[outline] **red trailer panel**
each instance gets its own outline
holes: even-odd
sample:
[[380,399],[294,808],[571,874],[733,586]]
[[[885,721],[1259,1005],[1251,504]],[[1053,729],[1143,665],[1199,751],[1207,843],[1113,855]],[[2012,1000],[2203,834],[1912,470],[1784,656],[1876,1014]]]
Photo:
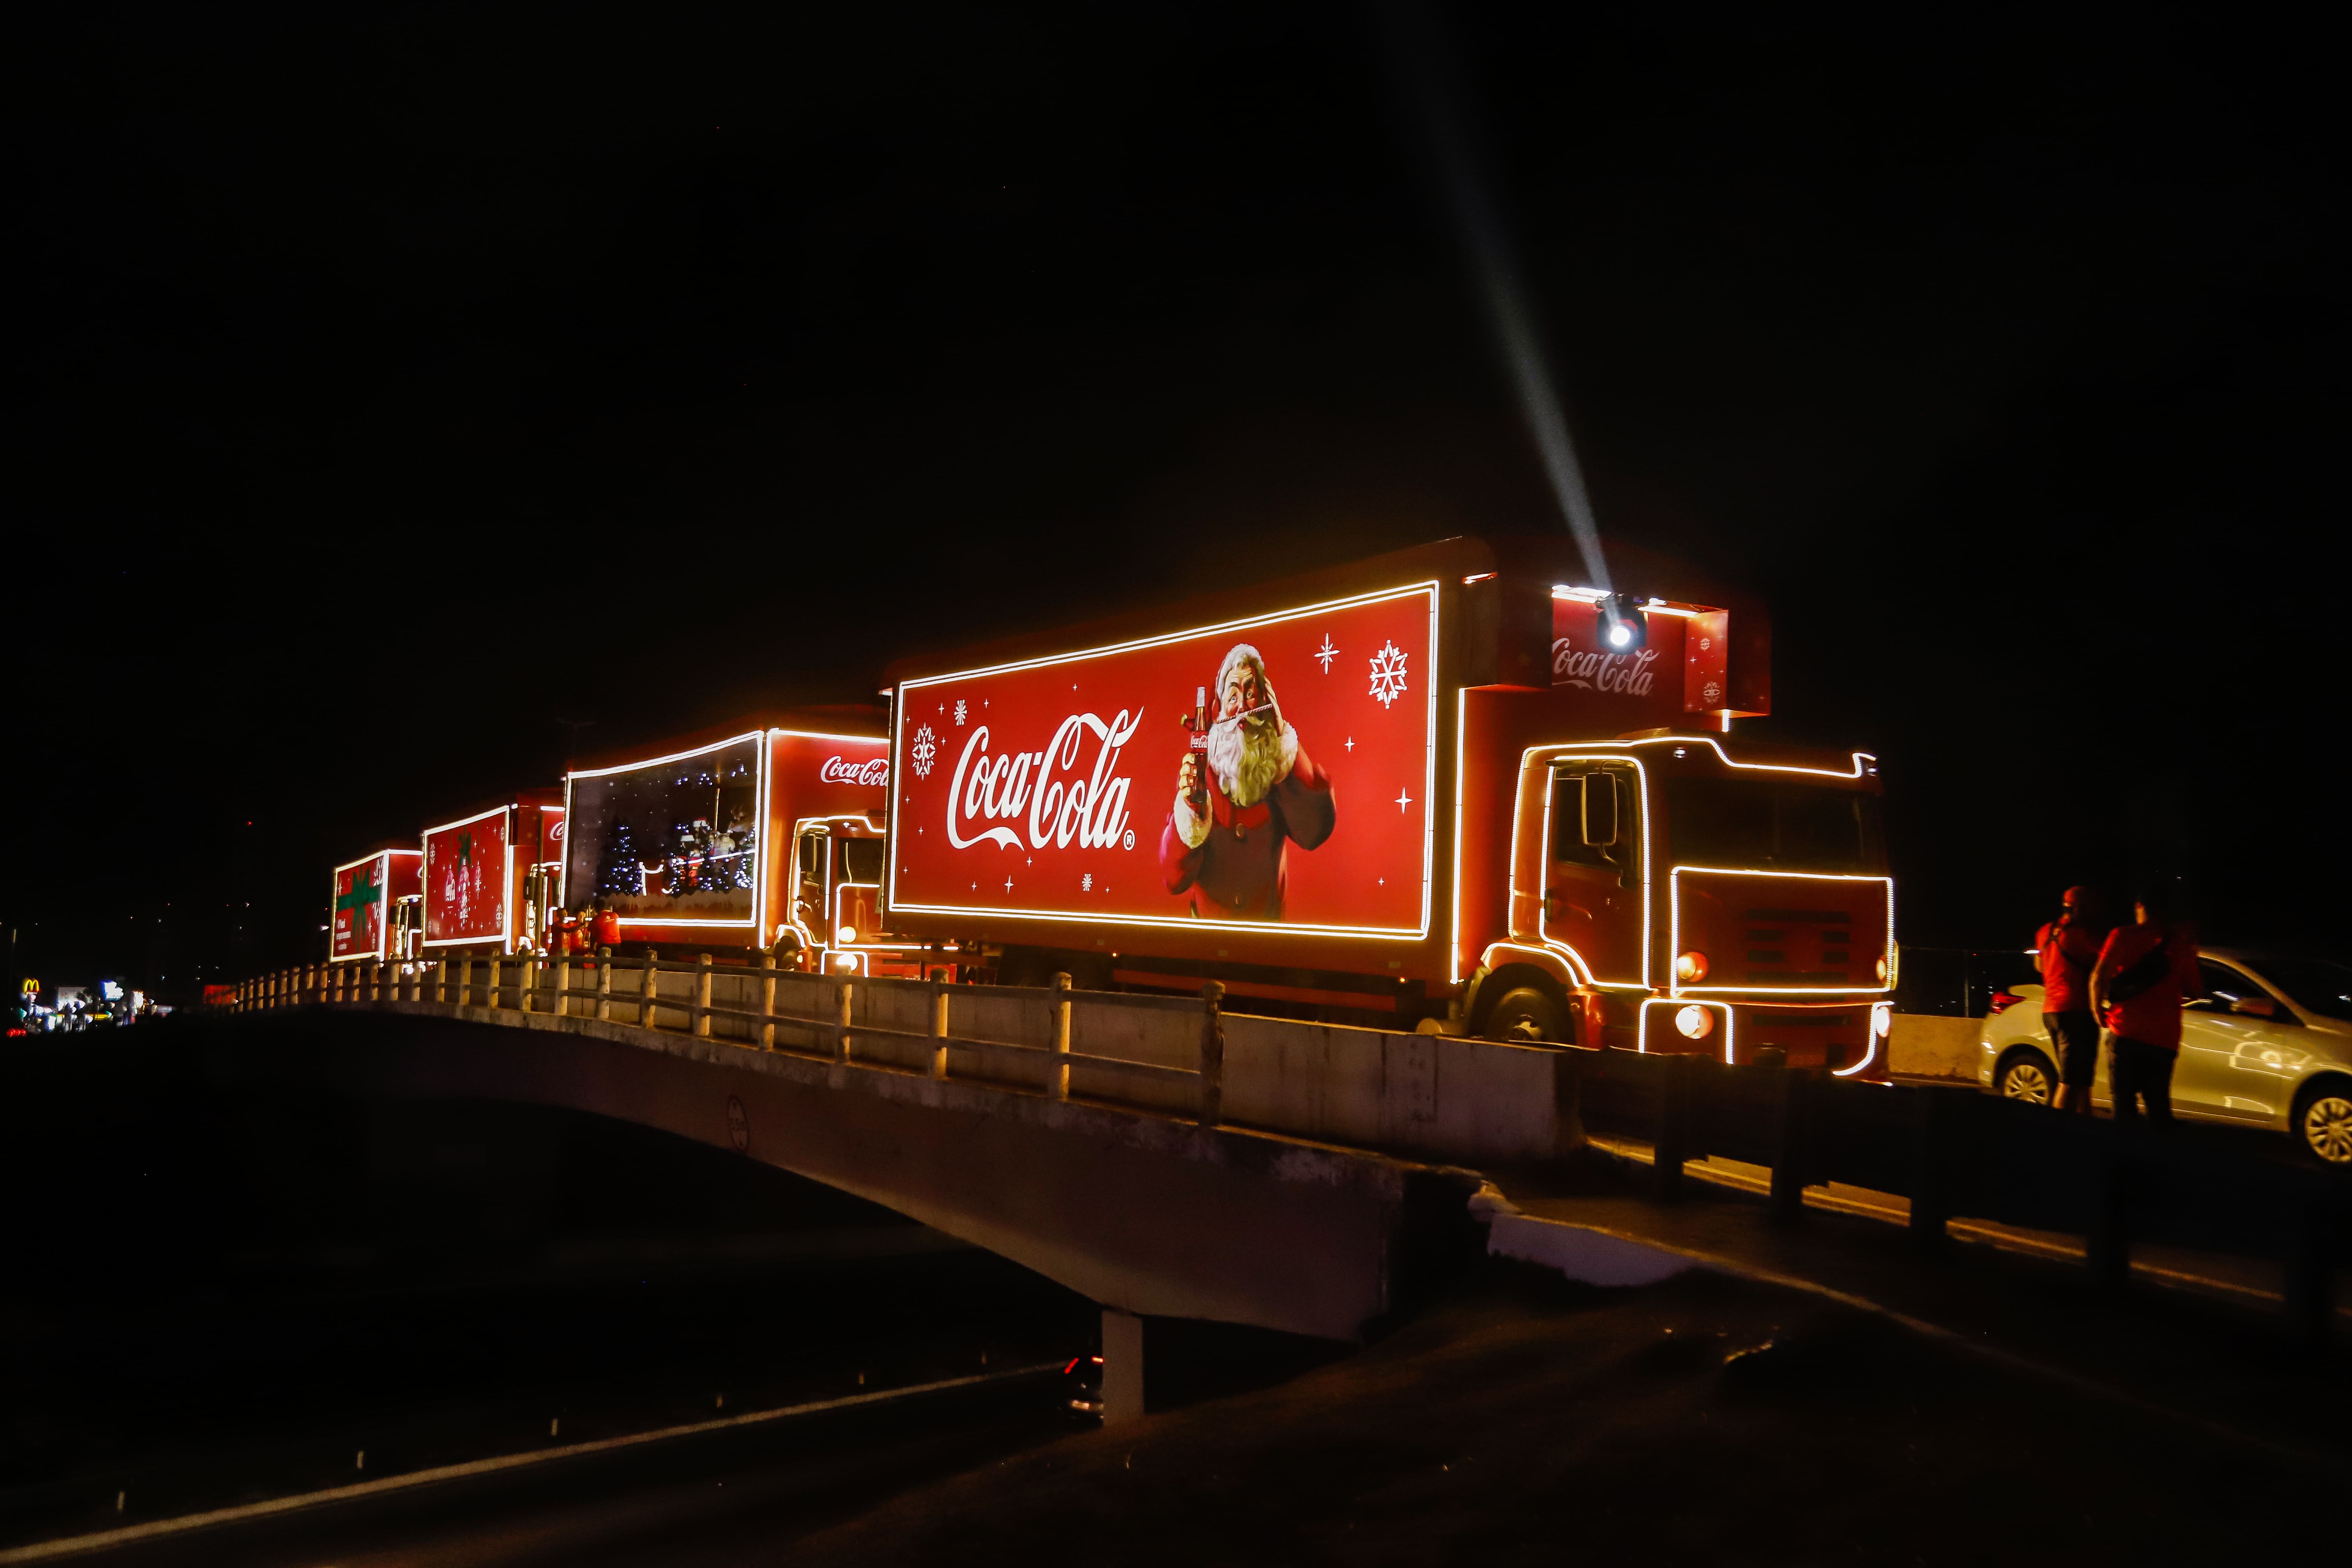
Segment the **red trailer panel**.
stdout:
[[408,848],[386,848],[333,868],[330,958],[332,962],[386,958],[391,928],[390,907],[394,901],[419,892],[421,851]]

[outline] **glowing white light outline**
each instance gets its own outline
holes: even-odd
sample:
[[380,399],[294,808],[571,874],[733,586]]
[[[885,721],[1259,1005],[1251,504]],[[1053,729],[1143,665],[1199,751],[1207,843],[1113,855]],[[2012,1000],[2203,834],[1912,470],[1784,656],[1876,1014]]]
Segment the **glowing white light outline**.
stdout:
[[[755,809],[761,838],[768,837],[768,787],[773,736],[793,735],[823,740],[879,739],[777,729],[761,729],[741,732],[700,747],[602,768],[567,771],[564,779],[564,808],[567,824],[572,808],[572,785],[575,779],[604,777],[696,757],[748,741],[762,742],[755,752]],[[754,856],[751,915],[739,920],[717,920],[694,918],[615,917],[615,928],[744,929],[756,934],[764,928],[764,854]],[[567,832],[558,897],[563,907],[569,908],[569,836]]]
[[[498,936],[477,936],[422,940],[420,946],[426,948],[499,942],[503,952],[511,953],[514,950],[512,927],[514,922],[512,823],[508,823],[504,833],[501,896],[502,915],[501,931]],[[515,811],[516,807],[511,805],[488,809],[470,816],[425,828],[420,837],[421,850],[429,867],[429,839],[436,834]],[[421,879],[429,911],[432,902],[429,879]],[[541,811],[562,808],[541,805]]]
[[[1637,1020],[1637,1051],[1645,1055],[1649,1009],[1653,1006],[1675,1006],[1693,1005],[1709,1009],[1719,1009],[1723,1014],[1724,1047],[1723,1059],[1726,1065],[1735,1065],[1735,1005],[1731,1002],[1693,998],[1660,997],[1654,996],[1643,999]],[[1676,1038],[1688,1040],[1676,1029]],[[1660,1053],[1661,1054],[1698,1054],[1691,1052]]]
[[416,849],[386,848],[333,867],[331,872],[331,900],[332,895],[333,879],[342,871],[382,859],[387,861],[384,877],[379,886],[379,944],[374,953],[362,952],[339,956],[332,953],[331,905],[330,928],[331,948],[329,963],[355,962],[373,957],[381,963],[388,955],[389,858],[394,855],[407,854],[424,858],[421,847]]
[[[1602,751],[1584,760],[1624,762],[1635,767],[1642,783],[1641,805],[1643,892],[1641,981],[1600,981],[1586,965],[1588,983],[1599,988],[1654,991],[1655,987],[1650,980],[1653,901],[1646,769],[1638,757],[1612,755]],[[1552,790],[1548,772],[1544,791],[1544,816],[1537,848],[1538,865],[1547,889],[1551,858],[1549,851]],[[1549,936],[1544,896],[1538,894],[1537,921],[1538,935],[1546,945],[1573,952],[1571,946]],[[1537,752],[1554,749],[1532,746],[1523,751],[1520,778],[1524,786],[1528,760]],[[1510,888],[1516,900],[1516,858],[1514,854]],[[1518,827],[1518,805],[1515,799],[1514,835],[1516,840]]]
[[[1464,898],[1462,844],[1465,813],[1465,739],[1468,688],[1457,685],[1453,842],[1451,871],[1453,886],[1448,964],[1448,985],[1458,985],[1462,980],[1462,909]],[[1514,805],[1516,826],[1517,801],[1515,797]]]
[[1121,643],[900,681],[891,721],[891,788],[898,789],[907,694],[919,689],[1097,658],[1208,637],[1287,623],[1318,614],[1426,595],[1428,626],[1427,707],[1424,733],[1423,855],[1420,921],[1417,930],[1305,924],[1286,921],[1203,921],[1195,916],[1112,915],[1091,911],[1017,911],[991,907],[942,904],[902,904],[897,900],[898,839],[905,812],[888,813],[886,920],[906,913],[973,916],[989,920],[1199,931],[1241,931],[1316,937],[1349,937],[1421,944],[1431,937],[1436,812],[1434,807],[1437,741],[1442,581],[1434,578],[1358,595]]
[[[1886,889],[1886,941],[1891,949],[1895,938],[1894,880],[1892,875],[1818,873],[1681,865],[1670,868],[1670,937],[1678,952],[1682,950],[1679,920],[1679,876],[1685,872],[1771,879],[1885,883]],[[1747,995],[1886,995],[1894,989],[1890,984],[1835,986],[1682,985],[1677,975],[1669,987],[1669,994],[1675,996],[1708,994]]]

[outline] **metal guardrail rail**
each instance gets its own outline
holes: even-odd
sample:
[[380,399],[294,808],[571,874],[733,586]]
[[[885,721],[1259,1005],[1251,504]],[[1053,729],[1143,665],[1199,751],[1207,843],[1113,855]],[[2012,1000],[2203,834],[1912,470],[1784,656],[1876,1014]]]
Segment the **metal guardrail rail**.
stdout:
[[[669,1013],[693,1037],[710,1037],[713,1019],[734,1019],[752,1026],[753,1037],[732,1042],[848,1064],[860,1039],[909,1042],[927,1049],[931,1077],[950,1078],[951,1050],[1040,1068],[1048,1097],[1068,1100],[1073,1067],[1123,1078],[1192,1086],[1194,1117],[1205,1127],[1221,1123],[1223,1051],[1223,984],[1206,982],[1198,999],[1113,993],[1076,993],[1064,973],[1042,997],[1049,1010],[1049,1045],[954,1033],[950,1013],[959,997],[998,999],[1024,994],[1016,987],[955,985],[944,982],[822,974],[772,966],[718,966],[708,953],[689,963],[599,954],[594,956],[541,955],[494,956],[474,959],[301,964],[244,982],[231,1011],[249,1011],[309,1005],[424,1002],[611,1021],[615,1002],[633,1008],[640,1026],[661,1027],[661,1015]],[[1198,1014],[1197,1054],[1191,1065],[1180,1066],[1079,1051],[1072,1047],[1071,1010],[1082,994],[1085,1002],[1150,1012]],[[927,999],[928,1029],[917,1029],[856,1018],[858,992],[871,988],[918,993]],[[732,1006],[713,1001],[713,982],[721,975],[759,984],[757,1007]],[[830,996],[824,1012],[777,1006],[780,984],[803,997]],[[686,998],[661,994],[662,973],[691,975],[692,988]],[[574,968],[593,978],[586,986],[572,984]],[[778,1037],[780,1032],[812,1036],[808,1043]],[[615,976],[632,976],[635,984],[615,987]]]
[[2085,1237],[2088,1268],[2103,1286],[2121,1286],[2135,1242],[2276,1258],[2284,1263],[2286,1310],[2301,1331],[2316,1339],[2330,1330],[2336,1264],[2352,1254],[2352,1182],[2228,1130],[2183,1125],[2117,1124],[1952,1088],[1849,1084],[1817,1070],[1569,1047],[1565,1065],[1585,1128],[1651,1142],[1657,1193],[1670,1198],[1681,1191],[1685,1163],[1716,1155],[1771,1168],[1769,1205],[1777,1219],[1793,1223],[1801,1213],[1805,1187],[1839,1183],[1907,1198],[1911,1234],[1927,1246],[1941,1242],[1949,1220],[1963,1217]]
[[[1806,1187],[1839,1183],[1907,1198],[1912,1233],[1924,1243],[1938,1243],[1954,1217],[2085,1236],[2089,1269],[2104,1285],[2122,1284],[2135,1241],[2276,1258],[2284,1263],[2286,1309],[2300,1330],[2316,1340],[2329,1331],[2336,1264],[2352,1257],[2352,1181],[2222,1129],[2118,1125],[1950,1088],[1848,1083],[1822,1072],[1765,1064],[1732,1066],[1705,1057],[1562,1047],[1544,1053],[1566,1149],[1587,1131],[1649,1142],[1659,1195],[1678,1194],[1685,1163],[1716,1154],[1770,1168],[1773,1215],[1794,1223]],[[548,957],[295,966],[240,985],[235,1010],[406,1000],[609,1019],[617,1002],[656,1027],[666,1013],[692,1036],[710,1037],[713,1019],[740,1020],[749,1036],[730,1042],[848,1064],[862,1039],[915,1048],[915,1057],[868,1062],[948,1078],[953,1051],[1011,1069],[959,1074],[1033,1089],[1068,1099],[1072,1068],[1099,1070],[1089,1079],[1164,1086],[1138,1102],[1092,1091],[1087,1098],[1160,1115],[1192,1113],[1205,1127],[1223,1121],[1225,1043],[1221,985],[1207,984],[1199,998],[1072,991],[1065,975],[1048,991],[800,972],[599,956]],[[1072,1048],[1073,1005],[1196,1019],[1185,1065],[1117,1058]],[[1045,1044],[992,1038],[952,1027],[957,1006],[1046,1006]],[[757,1006],[715,1004],[712,977],[719,973],[757,982]],[[876,992],[903,1016],[909,999],[927,999],[926,1029],[874,1022]],[[660,993],[662,973],[693,976],[685,996]],[[1460,1045],[1525,1055],[1527,1047]],[[777,1007],[780,988],[804,1005]],[[855,1016],[864,990],[868,1018]],[[1540,1090],[1522,1077],[1517,1093]],[[573,984],[575,966],[593,979]]]

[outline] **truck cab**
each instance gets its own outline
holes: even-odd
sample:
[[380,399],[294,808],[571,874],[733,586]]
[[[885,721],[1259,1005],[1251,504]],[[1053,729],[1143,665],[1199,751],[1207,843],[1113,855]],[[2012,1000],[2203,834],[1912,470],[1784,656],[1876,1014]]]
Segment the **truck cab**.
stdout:
[[862,814],[802,819],[795,824],[792,861],[792,887],[784,944],[803,969],[812,972],[920,977],[926,973],[924,945],[884,930],[880,900],[887,849],[885,827]]
[[1881,1078],[1896,957],[1876,761],[1865,753],[1828,754],[1738,744],[1717,736],[1664,731],[1528,749],[1521,760],[1515,805],[1507,938],[1487,947],[1471,1001],[1471,1022],[1489,1038],[1571,1040],[1657,1052],[1719,1054],[1726,1062],[1754,1061],[1769,1048],[1790,1066]]

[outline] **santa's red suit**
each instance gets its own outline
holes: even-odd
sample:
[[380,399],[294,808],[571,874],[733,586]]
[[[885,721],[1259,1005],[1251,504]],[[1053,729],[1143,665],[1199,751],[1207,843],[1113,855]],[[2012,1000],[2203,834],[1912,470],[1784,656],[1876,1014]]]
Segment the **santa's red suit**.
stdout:
[[1282,920],[1288,843],[1313,851],[1329,837],[1337,821],[1330,777],[1298,747],[1295,729],[1284,724],[1281,742],[1288,766],[1261,798],[1238,805],[1232,796],[1230,782],[1204,763],[1208,810],[1198,814],[1180,792],[1164,827],[1160,847],[1160,867],[1170,893],[1189,894],[1194,916],[1208,919]]

